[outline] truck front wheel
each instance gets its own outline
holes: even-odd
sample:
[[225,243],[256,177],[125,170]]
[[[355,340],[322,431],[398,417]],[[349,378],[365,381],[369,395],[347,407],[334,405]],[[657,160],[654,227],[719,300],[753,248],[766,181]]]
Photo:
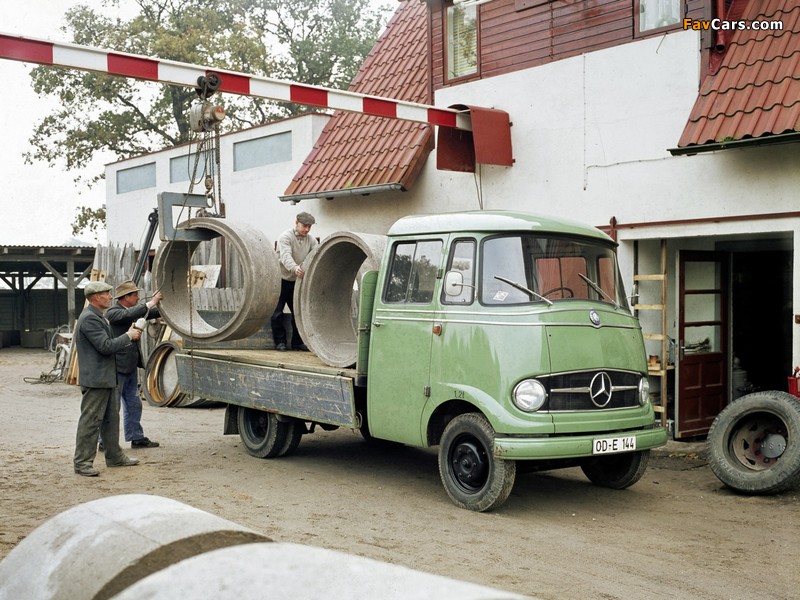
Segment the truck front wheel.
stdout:
[[238,426],[241,439],[248,453],[259,458],[271,458],[279,455],[284,449],[288,431],[288,424],[280,422],[275,414],[250,408],[240,407],[238,411]]
[[452,501],[460,507],[479,512],[490,510],[499,506],[506,501],[512,489],[516,473],[516,462],[497,459],[493,454],[494,430],[484,416],[477,413],[466,413],[453,418],[443,432],[438,459],[441,479],[445,489]]
[[627,453],[596,457],[588,460],[581,465],[581,469],[589,480],[596,485],[613,489],[624,489],[639,481],[644,474],[649,462],[650,450]]

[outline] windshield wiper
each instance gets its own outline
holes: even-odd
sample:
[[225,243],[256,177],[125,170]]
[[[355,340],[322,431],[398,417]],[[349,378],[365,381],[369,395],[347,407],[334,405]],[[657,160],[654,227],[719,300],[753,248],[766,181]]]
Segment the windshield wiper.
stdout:
[[511,286],[519,290],[532,296],[532,297],[536,297],[544,301],[549,305],[553,305],[553,302],[524,286],[518,283],[507,278],[495,275],[494,278]]
[[586,276],[581,273],[578,273],[579,276],[597,292],[614,304],[615,308],[619,308],[619,304],[605,292],[604,292],[600,286]]

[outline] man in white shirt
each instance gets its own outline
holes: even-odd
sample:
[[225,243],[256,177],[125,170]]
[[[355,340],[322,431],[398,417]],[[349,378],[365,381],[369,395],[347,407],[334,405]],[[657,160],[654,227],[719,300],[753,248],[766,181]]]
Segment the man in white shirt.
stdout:
[[[310,213],[302,212],[296,216],[296,220],[293,228],[286,231],[278,237],[277,244],[281,273],[281,290],[278,304],[271,318],[271,327],[276,350],[285,351],[290,347],[294,350],[308,350],[297,328],[294,313],[293,298],[296,280],[304,278],[305,272],[301,265],[304,260],[308,255],[318,244],[317,240],[308,234],[315,223],[315,219]],[[292,335],[291,344],[287,347],[287,333],[284,324],[283,310],[287,305],[291,314]]]

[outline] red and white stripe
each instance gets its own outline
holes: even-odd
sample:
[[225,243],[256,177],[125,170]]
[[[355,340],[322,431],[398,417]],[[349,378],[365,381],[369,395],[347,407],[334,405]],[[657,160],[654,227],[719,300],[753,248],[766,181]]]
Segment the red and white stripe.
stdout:
[[469,112],[443,108],[315,86],[306,85],[257,76],[107,50],[0,33],[0,58],[77,69],[196,88],[198,77],[213,73],[219,74],[221,81],[219,91],[257,97],[384,117],[401,119],[464,130],[472,130]]

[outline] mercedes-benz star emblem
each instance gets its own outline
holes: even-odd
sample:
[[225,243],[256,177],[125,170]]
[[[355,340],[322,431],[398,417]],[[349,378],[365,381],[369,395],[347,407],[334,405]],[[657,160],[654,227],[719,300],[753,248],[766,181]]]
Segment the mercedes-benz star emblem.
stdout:
[[610,376],[605,372],[598,372],[592,379],[589,388],[589,392],[591,400],[596,407],[603,408],[610,402],[613,392],[613,388]]
[[598,313],[593,309],[589,311],[589,318],[592,323],[597,327],[600,323],[600,317]]

